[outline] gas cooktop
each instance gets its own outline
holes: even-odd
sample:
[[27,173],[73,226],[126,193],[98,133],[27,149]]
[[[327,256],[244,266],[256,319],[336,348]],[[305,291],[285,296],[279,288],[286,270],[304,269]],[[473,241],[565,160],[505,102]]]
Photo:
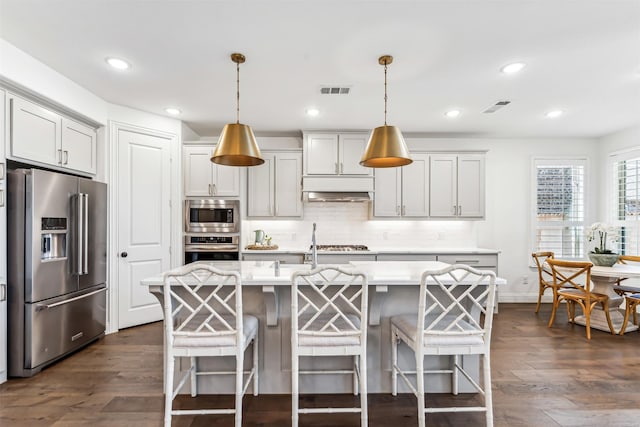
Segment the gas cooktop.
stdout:
[[[338,251],[342,252],[355,251],[369,251],[368,247],[365,245],[317,245],[317,251]],[[309,248],[312,249],[312,246]]]

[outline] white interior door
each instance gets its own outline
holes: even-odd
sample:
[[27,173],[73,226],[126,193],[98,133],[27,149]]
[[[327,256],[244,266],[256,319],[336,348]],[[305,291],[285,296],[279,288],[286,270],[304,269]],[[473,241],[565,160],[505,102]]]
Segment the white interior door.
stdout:
[[170,267],[170,139],[119,129],[118,134],[118,186],[117,190],[118,210],[118,249],[119,254],[118,271],[118,328],[125,328],[162,319],[162,310],[157,300],[139,283],[142,279],[159,274]]

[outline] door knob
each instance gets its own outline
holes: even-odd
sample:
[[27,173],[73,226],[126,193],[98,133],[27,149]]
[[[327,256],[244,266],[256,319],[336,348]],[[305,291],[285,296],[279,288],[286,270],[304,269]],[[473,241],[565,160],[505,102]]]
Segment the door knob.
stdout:
[[123,258],[126,258],[128,255],[128,253],[126,252],[121,252],[120,256]]

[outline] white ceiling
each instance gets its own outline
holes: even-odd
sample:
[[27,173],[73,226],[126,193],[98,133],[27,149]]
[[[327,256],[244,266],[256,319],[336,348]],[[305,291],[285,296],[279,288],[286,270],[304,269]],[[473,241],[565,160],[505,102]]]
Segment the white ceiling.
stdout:
[[[235,51],[245,54],[248,61],[241,66],[241,122],[251,125],[257,135],[306,129],[370,129],[383,124],[383,67],[377,63],[381,53],[395,56],[389,68],[389,124],[399,126],[403,132],[435,135],[519,137],[599,137],[640,123],[640,0],[501,0],[392,1],[336,0],[315,1],[221,0],[200,1],[190,0],[0,0],[0,37],[19,48],[108,101],[162,115],[169,105],[183,110],[180,118],[202,136],[215,135],[226,122],[235,122],[235,66],[228,56]],[[128,72],[115,72],[104,63],[107,56],[122,57],[134,65]],[[515,60],[528,63],[518,75],[501,75],[500,67]],[[320,95],[319,88],[324,85],[351,87],[350,95]],[[510,100],[512,104],[491,115],[481,113],[499,100]],[[545,112],[560,108],[567,113],[557,119],[546,119]],[[450,108],[459,108],[463,113],[453,121],[443,115]],[[315,105],[322,112],[314,119],[305,116],[305,109]]]

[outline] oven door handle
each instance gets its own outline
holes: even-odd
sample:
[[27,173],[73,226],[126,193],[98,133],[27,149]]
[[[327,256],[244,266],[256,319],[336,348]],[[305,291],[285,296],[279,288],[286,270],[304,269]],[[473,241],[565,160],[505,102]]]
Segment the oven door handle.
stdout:
[[185,245],[185,252],[192,252],[196,251],[205,252],[219,252],[238,251],[238,245],[217,245],[213,248],[207,245]]

